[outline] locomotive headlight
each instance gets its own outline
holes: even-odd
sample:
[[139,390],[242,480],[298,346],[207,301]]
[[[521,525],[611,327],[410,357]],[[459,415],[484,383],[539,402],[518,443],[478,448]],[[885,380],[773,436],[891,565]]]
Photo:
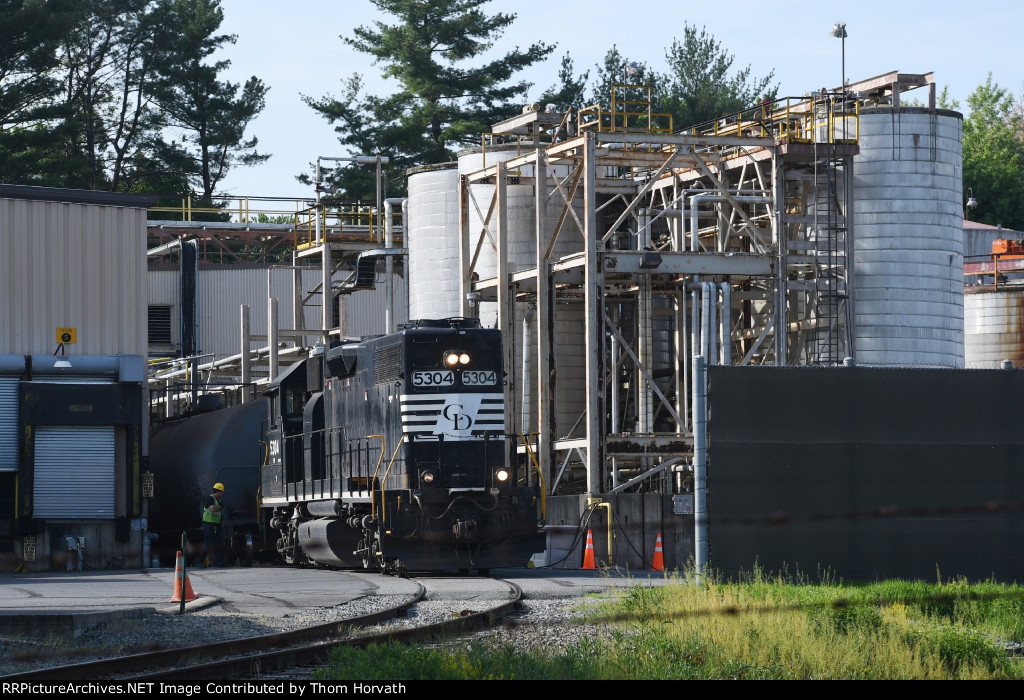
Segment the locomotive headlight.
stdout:
[[507,482],[509,478],[509,474],[508,470],[504,469],[498,469],[495,473],[495,478],[497,482],[502,483]]
[[434,480],[435,476],[433,472],[428,470],[425,470],[420,473],[420,479],[422,483],[427,484],[431,484]]
[[456,351],[449,351],[444,354],[443,362],[445,366],[449,368],[453,368],[459,365],[467,365],[471,359],[468,353]]

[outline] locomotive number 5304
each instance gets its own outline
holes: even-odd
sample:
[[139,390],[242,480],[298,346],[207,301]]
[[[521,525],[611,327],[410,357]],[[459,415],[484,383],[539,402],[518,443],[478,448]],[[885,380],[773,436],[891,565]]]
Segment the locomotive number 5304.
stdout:
[[461,377],[463,386],[493,385],[497,383],[497,376],[495,371],[471,371],[467,370],[462,372]]
[[454,373],[449,370],[444,371],[415,371],[412,375],[412,382],[414,386],[426,387],[427,386],[452,386],[454,383]]

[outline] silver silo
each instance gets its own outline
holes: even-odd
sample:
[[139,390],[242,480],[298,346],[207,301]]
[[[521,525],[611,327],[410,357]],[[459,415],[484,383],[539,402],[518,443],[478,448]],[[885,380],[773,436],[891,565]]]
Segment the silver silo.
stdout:
[[957,368],[964,367],[962,196],[962,114],[953,111],[913,107],[864,108],[860,116],[859,153],[854,162],[854,202],[855,346],[859,365],[897,365]]
[[1004,360],[1010,360],[1018,368],[1024,366],[1024,287],[1003,285],[999,287],[990,284],[969,286],[965,291],[964,307],[965,329],[965,355],[966,367],[970,369],[996,369],[1001,367]]

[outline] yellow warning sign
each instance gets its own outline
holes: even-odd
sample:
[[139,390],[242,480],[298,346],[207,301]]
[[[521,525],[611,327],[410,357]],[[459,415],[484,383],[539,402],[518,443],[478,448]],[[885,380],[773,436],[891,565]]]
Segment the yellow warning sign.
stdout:
[[56,330],[56,339],[58,344],[73,344],[77,343],[77,329],[73,327],[58,327]]

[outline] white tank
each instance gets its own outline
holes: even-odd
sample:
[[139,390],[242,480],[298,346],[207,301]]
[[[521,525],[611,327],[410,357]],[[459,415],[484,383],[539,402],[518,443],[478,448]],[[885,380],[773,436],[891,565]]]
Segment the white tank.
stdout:
[[858,365],[895,365],[955,368],[964,367],[962,188],[962,115],[957,112],[914,107],[863,109],[860,119],[859,154],[854,161],[854,251],[855,323],[854,340]]
[[[556,379],[555,428],[558,437],[569,436],[585,408],[584,395],[578,389],[584,381],[585,348],[582,305],[561,303],[557,305],[554,333]],[[510,171],[506,188],[507,260],[510,272],[536,267],[537,243],[533,166],[526,166],[517,171]],[[521,151],[514,146],[489,146],[485,149],[475,148],[460,152],[458,162],[459,174],[468,174],[517,156]],[[495,189],[495,184],[477,183],[472,185],[468,213],[471,253],[475,250]],[[550,255],[555,259],[584,250],[582,235],[572,216],[567,216]],[[520,323],[516,323],[514,340],[517,358],[527,353],[528,365],[526,382],[536,383],[536,329],[535,322],[527,339]],[[475,269],[481,278],[493,277],[496,272],[497,256],[494,241],[485,234]],[[549,235],[554,229],[561,211],[557,194],[548,201],[545,230]],[[480,307],[480,321],[486,327],[493,327],[497,321],[496,304],[483,302]],[[578,193],[573,206],[582,221],[582,193]],[[555,166],[556,176],[565,177],[568,173],[567,166]],[[519,303],[515,312],[519,320],[527,311]],[[531,178],[527,184],[516,184],[516,176]],[[524,422],[533,425],[536,416],[528,416]],[[496,220],[492,218],[488,229],[494,232]],[[576,429],[577,436],[586,426],[581,422]],[[530,385],[526,392],[532,396],[534,387]]]
[[[510,273],[536,267],[536,254],[535,200],[532,179],[534,170],[533,166],[524,166],[517,172],[511,170],[506,188],[507,258]],[[496,187],[489,183],[473,183],[471,188],[468,216],[471,256],[475,251]],[[518,156],[522,151],[514,146],[489,146],[485,149],[474,148],[459,153],[458,168],[461,176]],[[497,222],[493,213],[487,229],[493,233],[484,236],[475,269],[481,278],[493,277],[496,271],[497,255],[493,234]],[[554,258],[583,250],[582,233],[570,215],[564,223],[552,251]],[[548,232],[553,231],[560,212],[558,195],[549,200],[546,211]],[[481,323],[485,326],[493,326],[496,321],[496,311],[493,304],[482,304],[480,313]],[[582,221],[582,194],[576,199],[574,208]],[[516,174],[530,178],[529,184],[516,184]],[[564,177],[567,171],[566,166],[557,166],[556,171]]]
[[1024,286],[996,288],[989,284],[967,287],[964,299],[965,353],[965,364],[968,369],[999,369],[1005,359],[1011,361],[1016,368],[1024,367]]
[[406,221],[405,244],[408,251],[408,319],[439,319],[461,315],[459,299],[459,227],[458,172],[455,162],[410,169],[407,173],[408,193],[408,209],[405,213]]

